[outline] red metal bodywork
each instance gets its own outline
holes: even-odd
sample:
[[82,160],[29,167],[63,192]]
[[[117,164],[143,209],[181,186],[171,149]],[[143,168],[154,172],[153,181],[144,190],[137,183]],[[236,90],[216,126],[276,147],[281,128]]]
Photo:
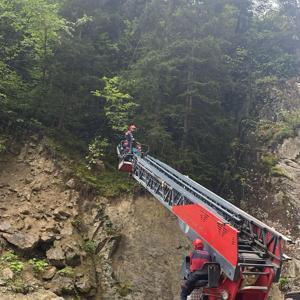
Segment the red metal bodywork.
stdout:
[[229,294],[228,300],[267,300],[274,276],[274,270],[270,268],[267,268],[263,271],[267,274],[258,276],[255,282],[250,286],[245,286],[245,279],[241,276],[237,281],[232,281],[227,278],[222,279],[218,288],[204,288],[203,294],[207,295],[209,300],[220,300],[222,296],[222,292],[225,291]]
[[214,214],[202,205],[193,204],[189,205],[174,206],[172,209],[175,215],[179,217],[183,221],[198,234],[204,240],[223,256],[231,265],[236,266],[238,261],[238,230],[237,230],[228,224],[224,223],[223,220]]
[[199,300],[202,294],[208,296],[208,300],[219,300],[223,299],[222,294],[225,290],[228,295],[228,300],[267,300],[270,287],[273,279],[274,273],[271,268],[269,272],[265,270],[268,274],[261,276],[260,275],[254,284],[250,286],[246,286],[243,276],[236,281],[232,281],[225,277],[221,278],[220,283],[218,288],[203,288],[202,292],[197,291],[190,297],[194,300]]
[[[238,267],[238,230],[223,222],[223,220],[211,212],[204,206],[196,204],[189,205],[175,206],[172,209],[175,215],[179,217],[184,222],[192,229],[206,242],[222,255],[224,259],[225,259],[238,269],[243,267]],[[203,294],[208,296],[208,300],[218,300],[222,299],[222,292],[226,291],[228,294],[228,300],[266,300],[275,275],[273,268],[265,268],[262,275],[257,275],[251,285],[247,284],[247,278],[242,275],[242,269],[240,273],[241,274],[237,280],[233,281],[223,275],[218,288],[203,288]]]
[[130,173],[132,172],[132,162],[128,161],[126,161],[122,160],[119,164],[118,169],[120,171]]

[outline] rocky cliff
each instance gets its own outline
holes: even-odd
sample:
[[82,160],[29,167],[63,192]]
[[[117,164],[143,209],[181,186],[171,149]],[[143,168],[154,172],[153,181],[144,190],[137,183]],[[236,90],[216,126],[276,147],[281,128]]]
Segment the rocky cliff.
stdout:
[[294,290],[300,290],[300,213],[299,209],[300,201],[300,82],[300,78],[294,78],[270,89],[270,97],[273,101],[267,101],[260,109],[260,117],[261,123],[257,132],[258,142],[255,146],[255,150],[259,161],[265,166],[256,173],[252,174],[247,198],[248,203],[244,203],[246,209],[258,217],[284,234],[290,236],[294,244],[288,245],[285,251],[292,258],[289,262],[285,263],[280,281],[278,286],[281,291],[274,289],[274,295],[272,299],[284,299],[283,294]]
[[298,130],[296,135],[287,139],[277,148],[275,153],[278,160],[276,167],[282,171],[283,176],[273,178],[272,183],[274,193],[272,206],[276,208],[276,218],[277,222],[282,224],[287,229],[295,244],[290,246],[287,250],[292,259],[288,263],[285,267],[281,282],[281,288],[284,292],[294,290],[300,290],[300,213],[299,209],[300,205],[300,130]]
[[[99,291],[97,284],[97,274],[95,269],[91,267],[93,263],[93,253],[89,246],[89,239],[83,223],[83,214],[81,210],[85,200],[75,188],[75,183],[73,179],[67,178],[63,164],[49,154],[43,141],[33,136],[23,145],[10,149],[12,153],[2,156],[0,167],[0,205],[1,215],[0,222],[1,252],[0,263],[1,299],[9,299],[10,292],[29,294],[33,293],[28,299],[35,298],[34,294],[42,290],[41,295],[49,295],[47,299],[56,299],[56,295],[70,295],[81,294],[87,296],[96,295]],[[37,299],[41,299],[37,294]]]
[[73,176],[67,162],[58,157],[48,149],[46,141],[36,136],[32,136],[23,143],[13,144],[7,154],[1,156],[0,169],[0,299],[125,299],[175,299],[179,289],[179,271],[182,257],[187,251],[189,243],[180,231],[175,218],[157,202],[145,196],[136,198],[125,194],[121,199],[108,199],[94,193],[90,190],[83,188]]

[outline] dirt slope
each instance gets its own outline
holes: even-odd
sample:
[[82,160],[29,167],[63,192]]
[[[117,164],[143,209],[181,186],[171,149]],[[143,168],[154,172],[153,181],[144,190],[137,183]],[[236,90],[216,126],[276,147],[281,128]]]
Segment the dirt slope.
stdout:
[[112,222],[119,225],[122,233],[122,238],[117,251],[113,257],[113,266],[117,277],[126,284],[128,289],[133,288],[135,296],[134,299],[160,299],[171,300],[178,298],[180,285],[180,268],[183,257],[188,253],[190,243],[179,228],[177,220],[173,215],[156,200],[151,197],[140,197],[133,199],[125,199],[110,205],[107,210]]

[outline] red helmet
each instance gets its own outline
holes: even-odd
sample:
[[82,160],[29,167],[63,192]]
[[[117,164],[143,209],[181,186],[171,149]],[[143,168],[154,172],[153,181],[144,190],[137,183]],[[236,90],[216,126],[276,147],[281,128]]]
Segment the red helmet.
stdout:
[[130,125],[129,128],[129,130],[135,130],[137,127],[134,125]]
[[195,250],[202,250],[203,248],[203,241],[200,239],[198,238],[194,240],[193,243]]

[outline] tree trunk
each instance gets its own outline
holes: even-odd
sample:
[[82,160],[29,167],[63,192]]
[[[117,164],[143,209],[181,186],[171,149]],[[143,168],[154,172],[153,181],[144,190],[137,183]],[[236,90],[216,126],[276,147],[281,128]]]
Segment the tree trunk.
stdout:
[[191,55],[190,61],[188,65],[187,82],[187,86],[185,104],[184,126],[184,137],[182,140],[182,148],[184,148],[187,143],[189,129],[191,124],[190,119],[192,113],[193,101],[192,90],[193,86],[194,70],[194,65],[193,61],[195,49],[195,44],[196,28],[194,27],[192,42]]

